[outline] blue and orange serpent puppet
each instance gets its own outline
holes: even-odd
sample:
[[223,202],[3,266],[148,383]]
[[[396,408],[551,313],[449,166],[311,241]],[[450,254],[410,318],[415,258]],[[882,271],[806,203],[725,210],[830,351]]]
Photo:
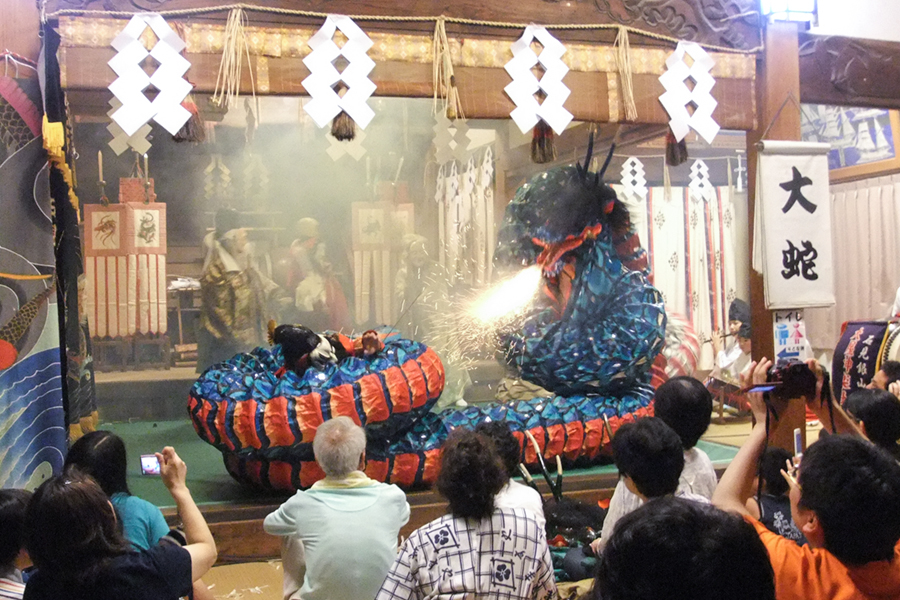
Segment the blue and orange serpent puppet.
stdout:
[[[661,295],[647,280],[646,255],[640,247],[626,209],[602,178],[613,150],[599,174],[579,165],[560,167],[539,175],[520,188],[506,210],[496,260],[498,266],[518,268],[540,265],[542,289],[514,330],[499,332],[506,360],[522,377],[554,393],[549,397],[448,409],[436,414],[431,411],[443,388],[443,367],[434,350],[385,328],[355,341],[337,334],[319,335],[305,328],[285,325],[275,330],[273,349],[259,348],[209,368],[190,389],[189,412],[197,434],[223,452],[227,470],[239,481],[269,489],[305,489],[324,476],[314,459],[311,443],[318,425],[332,416],[347,415],[367,429],[367,475],[408,488],[434,483],[437,476],[441,446],[452,429],[505,419],[521,443],[529,431],[538,444],[523,444],[523,463],[537,466],[539,450],[545,460],[560,456],[568,466],[594,463],[607,451],[612,437],[621,423],[652,414],[650,368],[663,346],[666,318]],[[590,144],[585,165],[590,165]]]

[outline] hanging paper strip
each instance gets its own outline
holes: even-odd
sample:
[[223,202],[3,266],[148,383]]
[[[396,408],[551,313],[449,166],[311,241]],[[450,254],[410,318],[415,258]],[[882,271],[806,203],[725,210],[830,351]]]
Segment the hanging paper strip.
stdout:
[[[130,147],[140,154],[146,154],[151,145],[147,138],[151,131],[151,126],[147,124],[142,125],[133,135],[129,136],[125,132],[114,120],[106,128],[113,137],[108,143],[109,147],[119,156]],[[122,105],[118,99],[114,97],[109,100],[111,108],[107,114],[112,118],[114,114]]]
[[349,141],[341,141],[336,138],[329,132],[326,136],[329,146],[326,151],[333,161],[337,161],[347,155],[358,161],[366,154],[366,149],[362,144],[366,137],[364,131],[360,131],[355,134],[353,139]]
[[[133,16],[125,28],[111,43],[118,53],[108,63],[118,77],[108,88],[123,105],[113,113],[112,118],[122,129],[127,137],[133,136],[152,118],[174,136],[192,115],[181,104],[193,87],[183,76],[191,65],[180,53],[186,44],[168,25],[160,15],[153,13],[141,13]],[[148,26],[152,29],[158,40],[149,53],[139,38]],[[151,77],[140,65],[149,54],[159,65]],[[151,103],[143,91],[151,85],[159,92]]]
[[709,179],[709,169],[705,162],[701,160],[695,160],[690,169],[690,182],[688,187],[694,198],[706,201],[710,201],[715,192],[714,188]]
[[[561,134],[573,117],[563,106],[571,92],[562,82],[569,69],[561,59],[566,50],[564,45],[555,38],[544,27],[529,25],[523,34],[511,47],[513,58],[504,67],[513,80],[504,89],[516,106],[510,115],[522,132],[526,133],[542,119],[552,128],[557,135]],[[531,70],[539,64],[545,71],[539,80]],[[539,55],[532,50],[531,45],[536,39],[543,47]],[[539,91],[545,94],[543,101],[539,103],[535,96]]]
[[[710,93],[716,82],[710,72],[716,61],[700,46],[692,42],[679,42],[675,50],[666,60],[666,71],[658,79],[666,91],[658,98],[670,117],[669,125],[677,141],[682,141],[692,127],[708,143],[712,143],[721,126],[711,117],[718,103]],[[693,114],[688,113],[687,106],[693,103],[695,107]],[[693,89],[689,88],[686,82],[691,78],[694,83]],[[687,56],[693,61],[690,66],[684,61]]]
[[648,191],[646,184],[645,170],[642,162],[637,157],[629,157],[623,164],[621,172],[621,183],[625,195],[637,199],[645,199]]
[[[376,64],[366,53],[374,43],[351,18],[343,15],[329,15],[317,33],[310,38],[308,44],[313,51],[302,60],[311,73],[301,83],[312,99],[303,107],[321,129],[343,110],[364,130],[374,116],[374,112],[366,101],[374,92],[377,86],[367,77]],[[343,46],[339,48],[333,39],[338,29],[348,38]],[[340,73],[333,62],[342,56],[347,60],[347,67]],[[348,88],[342,98],[333,87],[342,81]]]

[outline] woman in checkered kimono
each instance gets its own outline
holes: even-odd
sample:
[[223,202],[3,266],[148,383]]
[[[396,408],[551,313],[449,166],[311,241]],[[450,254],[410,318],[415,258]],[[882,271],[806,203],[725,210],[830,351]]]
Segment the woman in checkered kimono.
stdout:
[[450,513],[416,530],[403,544],[377,596],[377,600],[424,598],[522,600],[556,598],[556,589],[550,555],[544,531],[533,514],[523,509],[497,509],[494,504],[494,497],[508,480],[500,458],[489,438],[471,431],[458,430],[452,434],[443,448],[441,470],[437,483],[438,490],[448,500]]

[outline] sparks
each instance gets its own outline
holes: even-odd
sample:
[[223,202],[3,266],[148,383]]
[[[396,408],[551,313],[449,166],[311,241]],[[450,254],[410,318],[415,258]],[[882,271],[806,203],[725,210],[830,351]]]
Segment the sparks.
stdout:
[[499,320],[508,315],[517,313],[530,303],[538,288],[541,277],[541,270],[538,265],[534,265],[521,271],[511,279],[491,288],[475,303],[471,312],[472,316],[484,323]]

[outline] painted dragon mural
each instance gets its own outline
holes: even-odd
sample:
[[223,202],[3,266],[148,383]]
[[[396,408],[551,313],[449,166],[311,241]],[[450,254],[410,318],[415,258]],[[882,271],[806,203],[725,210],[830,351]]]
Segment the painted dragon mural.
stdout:
[[[332,416],[347,415],[367,429],[367,474],[409,488],[433,483],[438,473],[440,446],[455,427],[472,427],[485,420],[506,420],[521,442],[530,431],[545,459],[561,456],[565,464],[591,464],[609,451],[610,440],[621,423],[652,414],[651,366],[663,347],[666,317],[660,293],[648,282],[646,253],[640,248],[626,210],[601,175],[579,165],[557,168],[537,176],[520,188],[506,210],[496,262],[507,271],[539,266],[541,288],[514,327],[498,332],[506,362],[524,378],[554,393],[549,397],[431,411],[443,388],[444,368],[433,350],[386,329],[374,332],[381,343],[378,351],[359,351],[360,341],[316,334],[296,327],[296,340],[276,339],[273,349],[260,348],[209,368],[195,383],[189,394],[189,413],[199,436],[223,452],[227,470],[238,480],[269,489],[303,489],[324,476],[314,460],[311,443],[317,426]],[[535,466],[539,460],[532,444],[523,444],[523,462]],[[590,148],[584,165],[590,165]]]

